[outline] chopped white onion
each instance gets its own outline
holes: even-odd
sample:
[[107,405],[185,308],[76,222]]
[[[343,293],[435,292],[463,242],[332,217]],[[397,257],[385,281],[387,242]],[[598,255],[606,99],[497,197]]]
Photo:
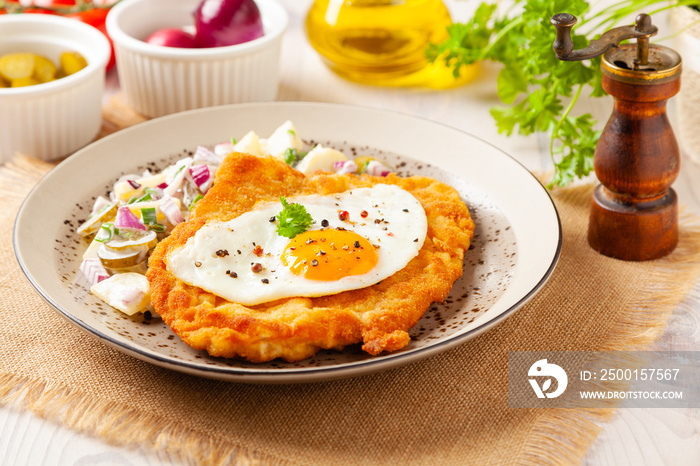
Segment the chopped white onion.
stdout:
[[188,169],[191,165],[193,160],[189,157],[181,160],[175,165],[174,173],[167,177],[166,182],[169,185],[163,190],[165,195],[175,197],[175,195],[181,187],[186,175],[189,171]]
[[333,170],[338,174],[345,174],[354,173],[357,171],[358,167],[357,163],[351,160],[345,161],[338,161],[333,164]]
[[[228,152],[224,152],[223,154],[219,154],[216,148],[217,148],[223,144],[220,144],[215,147],[215,151],[212,151],[206,147],[202,146],[198,146],[195,153],[193,157],[194,161],[209,162],[207,163],[220,164],[223,160],[223,156],[228,154]],[[232,144],[228,143],[231,147],[232,149]]]
[[391,170],[380,162],[373,160],[369,161],[365,170],[365,173],[372,176],[386,176],[391,173]]
[[216,145],[214,148],[214,152],[216,155],[220,157],[220,160],[227,155],[232,152],[234,152],[234,144],[231,142],[224,142],[226,143],[221,143]]
[[183,216],[178,204],[171,198],[167,198],[160,204],[159,208],[170,224],[176,225],[184,221]]
[[95,214],[99,212],[104,208],[109,205],[111,205],[114,203],[102,196],[98,196],[93,206],[92,210],[92,214]]

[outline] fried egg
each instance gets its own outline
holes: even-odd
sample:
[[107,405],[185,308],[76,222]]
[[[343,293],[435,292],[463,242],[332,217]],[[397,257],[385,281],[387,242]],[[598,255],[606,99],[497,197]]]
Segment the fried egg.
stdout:
[[303,205],[314,221],[310,229],[290,239],[277,234],[277,216],[283,208],[281,202],[267,203],[230,221],[211,221],[205,225],[181,247],[172,251],[167,257],[167,267],[173,275],[184,282],[201,288],[230,301],[246,305],[253,305],[290,297],[318,297],[371,286],[401,270],[419,253],[427,234],[427,219],[422,205],[412,194],[394,185],[380,184],[370,188],[357,188],[339,194],[295,196],[286,201]]

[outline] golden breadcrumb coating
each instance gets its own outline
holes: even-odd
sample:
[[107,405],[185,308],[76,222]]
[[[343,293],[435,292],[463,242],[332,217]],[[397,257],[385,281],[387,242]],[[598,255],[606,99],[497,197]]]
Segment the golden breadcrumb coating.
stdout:
[[[401,349],[410,342],[408,330],[417,323],[432,302],[443,301],[454,283],[462,274],[463,257],[474,231],[474,225],[467,208],[455,189],[434,179],[423,177],[402,178],[392,174],[386,177],[327,174],[318,174],[308,177],[273,158],[234,153],[226,157],[219,169],[215,183],[203,198],[195,204],[188,221],[177,226],[169,237],[159,243],[150,257],[148,274],[154,307],[174,332],[193,348],[207,351],[213,356],[242,358],[256,363],[279,358],[292,362],[313,356],[319,349],[341,349],[347,345],[362,342],[362,349],[372,355]],[[370,287],[317,298],[295,297],[249,306],[234,303],[179,280],[167,270],[166,259],[170,252],[180,247],[210,220],[227,221],[255,208],[258,203],[278,200],[280,196],[337,193],[360,187],[369,187],[380,183],[397,185],[414,195],[424,207],[428,222],[427,237],[419,253],[404,269]]]

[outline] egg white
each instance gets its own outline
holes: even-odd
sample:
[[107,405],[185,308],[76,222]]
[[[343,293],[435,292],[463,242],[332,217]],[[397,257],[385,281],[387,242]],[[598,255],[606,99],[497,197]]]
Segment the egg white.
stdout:
[[[392,275],[406,266],[418,253],[424,242],[427,231],[427,219],[423,207],[412,194],[394,185],[380,184],[370,188],[360,188],[329,196],[313,195],[289,197],[288,203],[301,203],[315,220],[311,229],[322,229],[322,220],[328,220],[328,228],[341,227],[359,234],[378,247],[378,263],[366,274],[347,276],[335,281],[310,280],[294,274],[281,261],[281,255],[291,239],[277,235],[277,221],[269,221],[282,210],[281,202],[268,203],[227,222],[213,221],[204,226],[180,248],[170,253],[166,260],[168,268],[173,275],[184,282],[201,288],[228,300],[245,305],[253,305],[293,296],[312,297],[329,295],[370,286]],[[340,220],[338,211],[348,211],[349,221]],[[259,262],[264,269],[256,274],[250,266]],[[263,247],[262,256],[258,257],[254,252],[257,246]],[[361,218],[361,211],[367,211],[367,218]]]

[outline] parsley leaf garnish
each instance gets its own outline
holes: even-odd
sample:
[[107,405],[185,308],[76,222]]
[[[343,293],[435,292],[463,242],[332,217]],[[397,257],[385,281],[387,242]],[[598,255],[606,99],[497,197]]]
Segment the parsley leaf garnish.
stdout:
[[278,235],[289,238],[293,238],[307,230],[314,221],[303,205],[297,203],[289,204],[284,196],[279,197],[283,207],[281,212],[277,216],[278,223],[277,230]]

